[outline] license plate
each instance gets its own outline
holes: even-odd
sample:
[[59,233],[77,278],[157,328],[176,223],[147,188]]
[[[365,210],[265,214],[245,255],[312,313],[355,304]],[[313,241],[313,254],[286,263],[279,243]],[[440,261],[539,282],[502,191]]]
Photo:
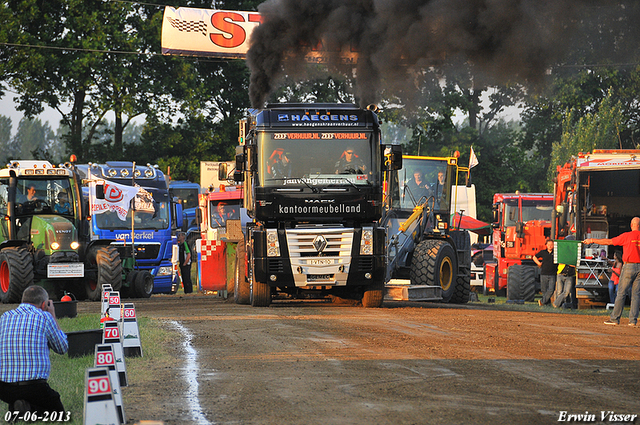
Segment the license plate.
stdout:
[[80,277],[84,277],[84,263],[48,263],[48,269],[47,274],[48,278],[59,278]]
[[308,264],[311,265],[331,265],[333,264],[333,260],[331,259],[310,259]]
[[307,276],[307,280],[308,282],[319,281],[327,281],[335,279],[333,274],[323,274],[321,275],[309,275]]

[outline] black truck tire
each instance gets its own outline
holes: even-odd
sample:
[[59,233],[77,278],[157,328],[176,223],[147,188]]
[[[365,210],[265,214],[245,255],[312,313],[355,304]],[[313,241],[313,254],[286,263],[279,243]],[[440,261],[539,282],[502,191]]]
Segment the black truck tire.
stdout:
[[236,250],[236,262],[234,272],[234,290],[233,294],[235,304],[249,304],[250,300],[250,286],[246,278],[245,268],[246,262],[246,249],[243,239],[238,244]]
[[251,273],[250,284],[250,304],[254,307],[268,307],[271,303],[271,288],[268,284],[263,282],[259,282],[255,280],[255,273]]
[[33,284],[34,275],[32,257],[28,250],[22,247],[9,247],[0,251],[0,301],[3,303],[20,303],[23,291],[30,285]]
[[119,291],[122,285],[122,265],[118,252],[115,247],[109,246],[100,246],[92,248],[88,256],[88,261],[91,266],[97,266],[97,272],[96,279],[87,279],[85,287],[88,299],[94,301],[100,301],[102,293],[102,285],[110,284],[114,291]]
[[536,289],[536,271],[534,267],[525,265],[513,265],[509,267],[507,279],[507,300],[532,302],[534,300]]
[[137,274],[133,283],[133,292],[137,298],[149,298],[153,292],[154,286],[154,279],[150,272],[146,270],[139,270]]
[[380,282],[366,287],[364,293],[362,300],[362,306],[365,308],[377,308],[381,307],[383,302],[384,296],[384,283]]
[[419,243],[414,251],[411,263],[410,273],[410,277],[412,285],[421,285],[440,286],[442,289],[442,302],[449,302],[453,296],[457,282],[457,267],[456,254],[452,246],[445,241],[429,239]]

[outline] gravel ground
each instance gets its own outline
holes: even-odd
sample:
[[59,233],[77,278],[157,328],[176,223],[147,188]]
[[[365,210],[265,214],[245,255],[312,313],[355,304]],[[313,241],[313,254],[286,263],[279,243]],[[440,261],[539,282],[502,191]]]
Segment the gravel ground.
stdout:
[[[603,326],[604,316],[497,310],[489,305],[458,305],[386,302],[381,310],[315,302],[277,302],[266,308],[240,306],[210,295],[193,294],[185,296],[154,296],[147,300],[135,300],[137,315],[158,319],[177,334],[176,344],[168,348],[175,353],[175,367],[150,366],[150,385],[131,384],[124,393],[128,424],[144,420],[162,420],[166,424],[424,424],[522,424],[563,422],[614,423],[600,416],[607,413],[640,415],[638,392],[640,388],[640,328],[628,327],[626,317],[621,326]],[[79,310],[95,311],[95,303],[79,303]],[[640,423],[630,416],[623,423]]]

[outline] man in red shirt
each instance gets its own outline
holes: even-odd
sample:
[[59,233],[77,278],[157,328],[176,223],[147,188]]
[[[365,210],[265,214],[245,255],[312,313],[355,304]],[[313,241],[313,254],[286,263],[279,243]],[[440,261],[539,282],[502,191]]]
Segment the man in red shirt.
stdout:
[[624,264],[622,268],[618,286],[618,290],[613,309],[609,319],[603,323],[610,325],[618,325],[624,308],[626,293],[630,285],[632,285],[631,304],[629,315],[629,326],[637,326],[637,322],[640,309],[640,217],[634,217],[630,222],[631,231],[622,234],[611,239],[597,239],[589,238],[583,241],[585,244],[614,245],[623,247],[623,260]]

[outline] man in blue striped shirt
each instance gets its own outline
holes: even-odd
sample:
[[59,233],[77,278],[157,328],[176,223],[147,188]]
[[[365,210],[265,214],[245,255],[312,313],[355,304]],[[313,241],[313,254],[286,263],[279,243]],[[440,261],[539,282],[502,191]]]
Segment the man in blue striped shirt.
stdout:
[[0,399],[9,404],[9,411],[24,410],[41,413],[45,411],[51,412],[64,410],[59,394],[47,384],[51,367],[49,356],[49,348],[59,354],[64,354],[68,349],[67,335],[60,329],[56,319],[53,302],[49,299],[47,291],[43,287],[33,285],[24,290],[21,304],[13,310],[5,312],[0,318]]

